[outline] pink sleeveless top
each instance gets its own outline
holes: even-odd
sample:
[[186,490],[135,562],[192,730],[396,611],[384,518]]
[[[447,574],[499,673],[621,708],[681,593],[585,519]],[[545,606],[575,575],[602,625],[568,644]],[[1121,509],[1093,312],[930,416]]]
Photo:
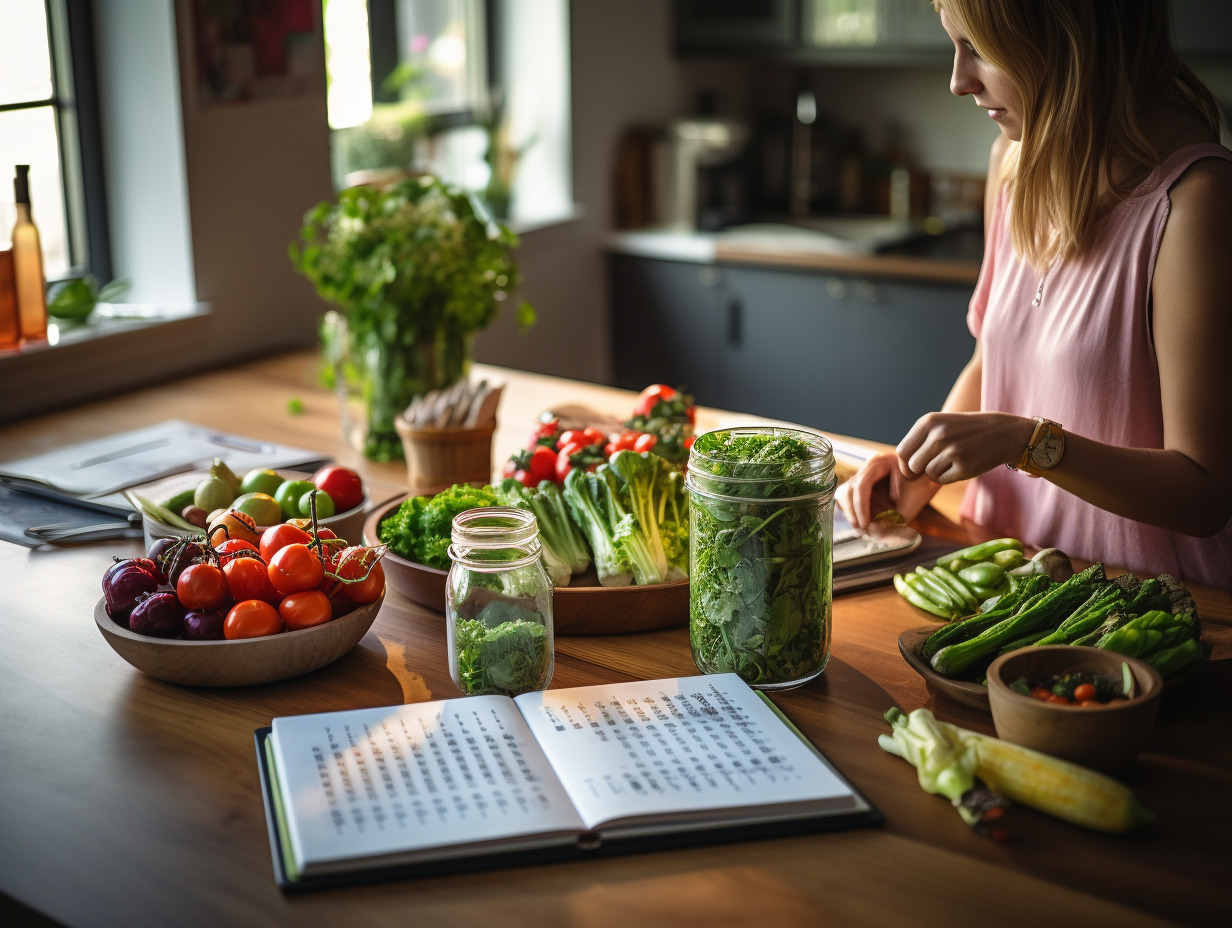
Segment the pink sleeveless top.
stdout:
[[[1163,448],[1161,391],[1150,318],[1150,293],[1157,254],[1170,210],[1169,189],[1190,165],[1206,157],[1232,159],[1232,151],[1215,144],[1199,144],[1177,150],[1097,226],[1094,248],[1083,259],[1052,267],[1043,280],[1040,306],[1031,305],[1041,287],[1040,275],[1014,255],[1008,225],[1008,197],[1003,187],[996,203],[980,275],[969,307],[968,326],[983,345],[982,408],[1052,419],[1069,431],[1118,447]],[[999,534],[1017,537],[1034,546],[1054,546],[1075,557],[1128,569],[1142,576],[1162,574],[1223,588],[1232,588],[1232,521],[1213,537],[1197,538],[1136,522],[1099,509],[1047,481],[999,467],[969,482],[961,514]]]

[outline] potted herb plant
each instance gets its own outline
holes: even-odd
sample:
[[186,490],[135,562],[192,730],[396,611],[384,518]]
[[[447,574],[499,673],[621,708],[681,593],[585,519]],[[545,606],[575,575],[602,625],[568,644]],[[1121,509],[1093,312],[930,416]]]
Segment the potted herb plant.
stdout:
[[[426,174],[382,187],[360,186],[343,190],[334,202],[324,201],[306,214],[298,239],[288,249],[295,268],[311,280],[320,296],[341,308],[322,328],[327,377],[344,378],[361,391],[364,413],[363,454],[376,461],[396,460],[404,453],[393,419],[417,395],[452,384],[469,371],[474,335],[493,323],[500,307],[522,281],[512,253],[519,241],[509,229],[493,219],[475,195]],[[534,310],[525,300],[516,309],[517,328],[524,333],[534,321]]]

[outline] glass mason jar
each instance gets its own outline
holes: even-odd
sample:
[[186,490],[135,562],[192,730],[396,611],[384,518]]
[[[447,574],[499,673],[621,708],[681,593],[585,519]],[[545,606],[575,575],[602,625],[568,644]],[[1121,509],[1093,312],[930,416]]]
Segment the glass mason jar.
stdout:
[[531,511],[508,507],[484,507],[465,511],[453,518],[450,550],[451,565],[446,582],[446,615],[450,676],[465,695],[498,694],[510,696],[548,688],[554,666],[553,585],[543,565],[536,518]]
[[703,673],[734,672],[755,688],[773,690],[799,686],[821,674],[828,662],[831,637],[833,503],[835,486],[833,453],[830,443],[815,433],[776,427],[744,427],[716,430],[699,435],[691,449],[686,484],[690,493],[690,642],[695,663]]

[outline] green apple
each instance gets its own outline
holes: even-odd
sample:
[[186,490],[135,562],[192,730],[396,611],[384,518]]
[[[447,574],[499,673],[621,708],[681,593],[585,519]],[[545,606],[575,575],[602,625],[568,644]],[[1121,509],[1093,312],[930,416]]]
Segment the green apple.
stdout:
[[309,480],[305,479],[284,481],[277,489],[274,494],[274,498],[281,508],[283,520],[303,517],[300,508],[300,499],[307,493],[315,489],[315,485]]
[[240,493],[252,493],[257,492],[273,496],[281,484],[285,482],[284,478],[272,469],[255,469],[247,472],[240,482]]
[[283,521],[281,505],[269,494],[258,492],[250,492],[241,495],[232,504],[232,509],[237,509],[250,515],[258,526],[267,526],[278,524]]
[[311,516],[311,506],[314,495],[316,500],[316,513],[318,520],[327,518],[335,514],[336,508],[334,501],[328,494],[321,490],[313,489],[303,494],[299,502],[300,517],[307,518]]

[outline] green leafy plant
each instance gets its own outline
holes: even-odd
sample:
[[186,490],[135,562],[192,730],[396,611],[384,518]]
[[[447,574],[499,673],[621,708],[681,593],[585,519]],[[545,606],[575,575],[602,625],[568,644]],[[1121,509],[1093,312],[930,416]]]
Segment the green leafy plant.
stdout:
[[[367,418],[364,454],[377,461],[399,459],[403,451],[392,420],[416,395],[451,384],[468,372],[474,335],[491,324],[522,278],[512,254],[519,240],[508,228],[496,221],[473,194],[426,174],[384,187],[361,186],[343,190],[334,201],[321,202],[306,214],[299,236],[288,248],[291,261],[324,299],[340,307],[346,322],[344,330],[335,329],[334,344],[324,344],[325,355],[335,360],[335,376],[344,376],[362,389]],[[534,323],[534,309],[523,299],[515,312],[520,333]]]
[[473,620],[459,620],[456,629],[456,660],[459,687],[468,695],[496,694],[513,696],[543,688],[551,662],[551,651],[546,630],[538,613],[509,602],[495,601],[485,606]]

